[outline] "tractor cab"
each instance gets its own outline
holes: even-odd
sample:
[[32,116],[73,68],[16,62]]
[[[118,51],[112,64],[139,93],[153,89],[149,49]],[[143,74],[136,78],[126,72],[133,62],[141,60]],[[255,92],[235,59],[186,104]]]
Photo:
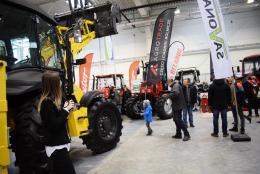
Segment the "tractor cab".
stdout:
[[251,74],[255,75],[258,81],[258,84],[260,84],[260,55],[252,55],[254,56],[250,56],[245,58],[241,61],[242,63],[242,77],[246,77],[247,75]]
[[193,67],[189,68],[182,68],[177,70],[176,79],[177,80],[179,80],[181,84],[182,83],[184,82],[182,81],[189,78],[191,82],[191,83],[196,84],[194,83],[199,83],[200,81],[199,77],[200,75],[200,71],[195,68],[196,67]]
[[111,87],[115,87],[121,95],[122,93],[123,86],[125,85],[124,78],[123,74],[111,74],[107,75],[98,75],[93,78],[93,90],[97,90],[105,94],[105,98],[109,98],[111,90],[110,92]]
[[190,79],[191,83],[197,86],[199,94],[200,93],[204,93],[208,91],[209,87],[209,86],[206,82],[202,82],[201,84],[199,77],[200,75],[200,71],[195,68],[196,67],[190,67],[192,68],[188,68],[178,69],[176,77],[176,80],[179,80],[183,85],[183,80],[188,79]]
[[62,69],[62,56],[58,41],[57,35],[55,29],[56,23],[53,19],[36,7],[33,7],[19,2],[3,1],[0,7],[0,59],[7,62],[7,95],[20,95],[40,88],[43,69]]

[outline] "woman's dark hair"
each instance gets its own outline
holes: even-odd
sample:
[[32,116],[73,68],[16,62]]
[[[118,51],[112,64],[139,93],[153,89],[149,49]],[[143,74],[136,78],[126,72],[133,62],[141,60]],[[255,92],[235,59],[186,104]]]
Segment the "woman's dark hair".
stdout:
[[53,101],[56,106],[59,110],[61,109],[62,95],[60,84],[60,78],[58,73],[55,72],[45,71],[42,77],[42,95],[41,95],[38,107],[39,112],[40,111],[40,107],[43,100],[44,100],[48,97],[50,97]]

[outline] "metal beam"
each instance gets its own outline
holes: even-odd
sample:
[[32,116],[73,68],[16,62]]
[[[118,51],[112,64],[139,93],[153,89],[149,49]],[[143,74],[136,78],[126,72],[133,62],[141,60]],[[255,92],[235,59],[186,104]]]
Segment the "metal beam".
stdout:
[[166,1],[156,3],[153,3],[142,5],[137,6],[123,9],[120,10],[123,12],[137,10],[141,8],[151,7],[163,5],[175,3],[180,2],[191,1],[195,1],[193,0],[170,0]]
[[[121,11],[122,12],[120,12],[123,17],[129,22],[127,23],[131,23],[130,19]],[[130,25],[134,28],[136,27],[134,24]]]
[[[139,8],[138,10],[139,14],[143,17],[147,17],[149,14],[149,8],[147,7],[145,8]],[[136,6],[145,5],[143,4],[148,4],[148,1],[146,0],[133,0],[133,1]]]

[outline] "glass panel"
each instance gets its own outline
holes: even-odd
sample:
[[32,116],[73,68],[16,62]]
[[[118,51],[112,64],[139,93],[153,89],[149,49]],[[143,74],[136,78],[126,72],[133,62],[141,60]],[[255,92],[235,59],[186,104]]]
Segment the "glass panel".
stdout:
[[97,81],[97,89],[99,89],[109,87],[114,86],[114,83],[113,78],[98,78]]
[[4,41],[0,40],[0,60],[2,56],[3,57],[7,56],[6,46]]
[[257,59],[256,63],[255,61],[256,71],[260,71],[260,57],[258,61]]
[[39,61],[37,61],[38,53],[37,49],[36,30],[36,16],[30,12],[21,10],[16,8],[1,4],[0,9],[0,41],[1,39],[0,48],[0,53],[1,57],[7,61],[7,64],[10,69],[27,66],[34,66],[39,65]]
[[58,52],[58,40],[57,40],[55,31],[53,27],[41,19],[39,19],[38,32],[39,39],[40,43],[40,56],[44,66],[54,68],[61,68],[61,56],[58,55],[60,55]]
[[61,58],[58,45],[58,41],[54,27],[47,22],[41,18],[30,12],[19,9],[3,4],[1,4],[0,9],[0,53],[1,59],[7,60],[8,69],[11,69],[28,66],[44,66],[54,68],[61,68]]
[[247,74],[252,73],[254,69],[254,63],[250,61],[251,62],[244,62],[244,73]]
[[30,50],[29,52],[30,47],[29,38],[27,37],[23,37],[25,38],[21,38],[11,39],[11,43],[12,47],[13,55],[17,60],[16,59],[16,63],[21,63],[23,62],[30,63],[30,57],[31,59]]
[[121,78],[120,77],[116,77],[116,87],[117,89],[121,89]]
[[183,80],[191,79],[190,80],[191,83],[195,82],[194,74],[190,73],[191,74],[184,74],[182,78],[183,78]]

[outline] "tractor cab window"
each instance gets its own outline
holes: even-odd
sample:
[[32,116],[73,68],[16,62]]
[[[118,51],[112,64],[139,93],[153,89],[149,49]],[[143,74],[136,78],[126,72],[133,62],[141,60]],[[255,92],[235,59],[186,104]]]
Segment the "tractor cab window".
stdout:
[[257,71],[259,72],[260,70],[260,60],[254,60],[250,61],[245,61],[244,64],[244,74],[248,74],[253,73]]
[[[116,87],[117,89],[121,89],[121,77],[116,77]],[[123,85],[123,84],[122,83],[122,85]]]
[[54,27],[39,18],[38,33],[39,40],[40,46],[40,58],[43,66],[52,68],[56,68],[60,69],[61,67],[61,59],[58,52],[59,49],[58,48],[57,39]]
[[109,87],[114,86],[113,78],[98,78],[97,81],[97,89],[100,89]]
[[[13,52],[13,58],[14,56],[17,60],[16,61],[17,64],[31,64],[31,60],[30,47],[30,42],[28,37],[22,37],[24,38],[19,38],[11,39],[11,44]],[[36,46],[36,43],[35,44]]]
[[4,41],[0,40],[0,57],[4,57],[8,55],[7,54],[5,43]]
[[1,59],[5,60],[9,69],[12,69],[20,67],[29,66],[35,66],[40,65],[36,58],[38,53],[37,52],[37,47],[36,28],[36,20],[35,15],[27,11],[21,10],[14,7],[8,6],[4,4],[1,4],[0,9],[0,42],[1,40],[0,46],[0,50]]
[[56,37],[54,27],[52,26],[40,17],[33,13],[29,11],[21,9],[17,9],[16,7],[7,5],[5,4],[1,4],[0,9],[0,59],[7,61],[7,66],[8,70],[19,68],[28,67],[37,67],[44,66],[42,67],[60,68],[60,61],[57,50],[58,41]]

